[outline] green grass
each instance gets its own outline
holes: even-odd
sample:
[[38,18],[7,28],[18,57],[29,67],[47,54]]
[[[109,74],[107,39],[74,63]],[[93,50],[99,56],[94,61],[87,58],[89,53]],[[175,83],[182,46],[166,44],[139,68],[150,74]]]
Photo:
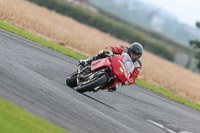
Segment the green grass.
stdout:
[[0,133],[69,133],[69,132],[48,122],[41,118],[35,116],[31,114],[14,104],[8,101],[1,98],[0,99]]
[[81,53],[75,52],[65,47],[58,44],[56,44],[44,39],[30,33],[17,27],[10,24],[4,21],[0,20],[0,28],[2,28],[9,31],[19,35],[23,37],[38,43],[42,45],[57,51],[69,56],[70,56],[77,59],[85,59],[86,57],[86,56],[79,54]]
[[[11,133],[13,132],[17,133],[30,132],[36,132],[40,133],[45,132],[53,132],[57,133],[61,132],[62,133],[67,132],[62,129],[55,126],[43,120],[28,113],[22,109],[11,103],[3,99],[0,99],[0,127],[0,132],[3,133],[7,132]],[[58,51],[62,53],[70,56],[77,59],[83,59],[87,58],[87,57],[57,44],[53,43],[29,33],[12,25],[0,20],[0,28],[13,32],[19,35],[36,42],[54,50]],[[146,82],[144,80],[138,79],[137,79],[135,83],[139,85],[154,91],[160,94],[170,98],[174,100],[199,110],[200,110],[200,104],[194,101],[186,99],[175,94],[166,89],[160,87]]]
[[155,92],[165,96],[174,100],[181,103],[189,106],[194,108],[198,110],[200,110],[200,104],[196,102],[182,97],[177,95],[166,89],[152,84],[148,83],[143,80],[139,79],[136,79],[136,84],[137,84],[144,87],[149,89]]

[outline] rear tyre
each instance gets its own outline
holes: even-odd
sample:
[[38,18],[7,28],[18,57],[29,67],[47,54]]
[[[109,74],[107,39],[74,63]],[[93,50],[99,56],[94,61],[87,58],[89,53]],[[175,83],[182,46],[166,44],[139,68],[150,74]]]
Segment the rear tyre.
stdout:
[[108,81],[108,78],[105,74],[96,79],[86,84],[76,88],[76,91],[82,93],[86,92],[87,91],[91,91],[96,87],[100,86],[104,84]]
[[67,85],[71,87],[76,87],[77,85],[77,75],[75,74],[71,75],[73,76],[67,77],[66,82]]

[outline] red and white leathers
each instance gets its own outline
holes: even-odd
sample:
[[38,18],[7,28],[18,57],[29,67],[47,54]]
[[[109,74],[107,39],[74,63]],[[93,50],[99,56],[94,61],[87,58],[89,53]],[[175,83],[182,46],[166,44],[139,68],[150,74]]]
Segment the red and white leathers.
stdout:
[[[128,80],[129,84],[133,84],[138,76],[139,76],[140,72],[142,69],[142,63],[139,59],[137,60],[134,62],[133,61],[134,67],[134,69],[131,73],[131,75],[129,79]],[[110,46],[106,48],[110,50],[115,54],[119,54],[126,53],[128,52],[128,47],[121,46],[119,47],[114,47]]]

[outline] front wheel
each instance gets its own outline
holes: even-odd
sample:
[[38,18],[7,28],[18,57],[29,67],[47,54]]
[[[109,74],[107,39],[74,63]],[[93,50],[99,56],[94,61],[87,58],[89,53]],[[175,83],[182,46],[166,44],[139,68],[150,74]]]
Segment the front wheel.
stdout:
[[76,91],[82,93],[86,92],[87,91],[91,91],[95,88],[104,84],[108,81],[108,77],[104,74],[103,75],[92,81],[86,84],[84,84],[76,88]]
[[72,74],[71,76],[67,77],[66,82],[67,85],[71,87],[76,87],[77,85],[77,73]]

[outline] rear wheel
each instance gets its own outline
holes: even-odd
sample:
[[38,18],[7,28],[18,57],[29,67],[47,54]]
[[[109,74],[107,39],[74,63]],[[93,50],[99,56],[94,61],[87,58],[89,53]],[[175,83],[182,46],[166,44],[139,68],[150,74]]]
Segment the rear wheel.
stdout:
[[92,81],[86,84],[84,84],[76,88],[76,92],[77,91],[81,93],[83,93],[87,91],[91,91],[95,88],[104,84],[108,81],[108,77],[104,74],[103,75]]
[[77,85],[77,74],[75,73],[71,75],[72,76],[67,77],[66,82],[67,85],[71,87],[76,87]]

